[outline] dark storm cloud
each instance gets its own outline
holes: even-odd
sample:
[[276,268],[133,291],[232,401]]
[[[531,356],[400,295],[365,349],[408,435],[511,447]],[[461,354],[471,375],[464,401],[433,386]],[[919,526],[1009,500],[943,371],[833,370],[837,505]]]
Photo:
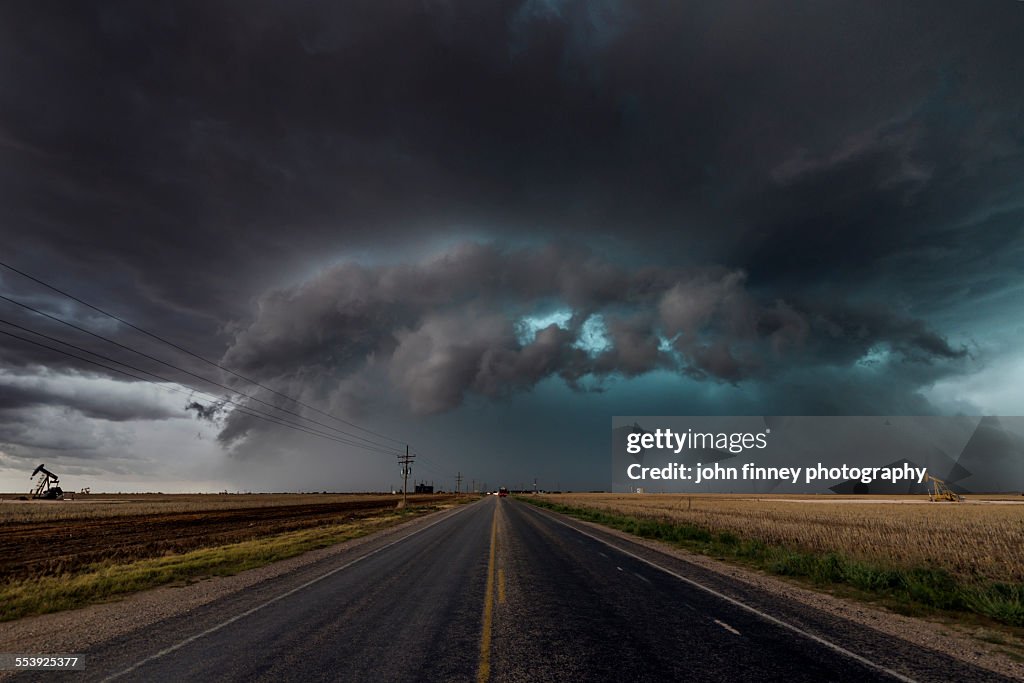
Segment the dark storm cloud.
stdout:
[[609,374],[616,371],[627,377],[637,376],[661,366],[668,367],[670,364],[660,349],[660,342],[653,312],[618,316],[604,316],[610,349],[602,350],[593,362],[593,369],[598,374]]
[[[423,413],[449,409],[469,395],[497,397],[528,390],[548,376],[593,389],[592,378],[671,370],[713,385],[760,382],[760,396],[774,396],[800,364],[847,378],[850,408],[862,411],[867,393],[931,410],[916,392],[965,363],[962,338],[977,339],[983,357],[993,320],[1020,314],[1014,291],[1024,274],[1024,135],[1019,40],[1024,31],[1024,6],[1007,0],[967,14],[961,2],[888,3],[867,10],[857,3],[526,1],[491,4],[429,1],[413,3],[10,3],[0,10],[0,231],[9,261],[211,358],[222,357],[292,393],[354,411],[382,385]],[[152,343],[0,269],[0,289],[134,345]],[[0,335],[4,368],[101,371]],[[559,304],[573,317],[521,344],[515,322]],[[826,401],[842,412],[844,398],[806,376],[785,386],[794,405]],[[590,354],[580,348],[587,319],[602,317],[608,347]],[[869,361],[900,369],[872,380],[886,392],[866,392],[864,376],[847,374]],[[468,237],[499,246],[449,252],[447,265],[423,257]],[[40,323],[0,302],[1,318]],[[179,358],[191,371],[211,371],[195,358]],[[552,246],[585,242],[590,252]]]
[[[619,268],[585,251],[552,247],[509,250],[469,243],[422,263],[366,267],[353,263],[341,264],[294,288],[272,292],[260,301],[257,319],[239,332],[224,361],[266,381],[292,382],[300,376],[330,395],[334,383],[368,369],[382,370],[394,393],[416,413],[435,413],[457,408],[470,393],[496,398],[531,389],[544,378],[559,377],[576,388],[584,377],[635,376],[661,368],[712,381],[769,380],[781,366],[848,366],[878,347],[906,362],[948,364],[966,355],[920,321],[851,308],[838,312],[796,308],[781,300],[762,302],[747,289],[743,273],[718,269]],[[583,329],[594,320],[600,321],[601,344],[586,339]],[[564,324],[546,323],[544,310],[565,310]]]
[[414,239],[459,225],[500,235],[595,232],[616,242],[655,244],[665,259],[711,260],[747,270],[758,283],[858,276],[883,254],[923,248],[932,235],[978,206],[1019,190],[1021,96],[1014,49],[1022,20],[1019,7],[1008,1],[965,23],[955,3],[925,3],[865,11],[856,5],[800,3],[779,7],[757,2],[688,3],[530,2],[507,4],[425,2],[405,5],[264,2],[255,5],[120,3],[7,9],[3,41],[4,115],[2,127],[6,224],[21,234],[21,256],[36,260],[31,244],[75,262],[78,273],[110,268],[104,279],[137,284],[136,299],[193,314],[238,313],[267,272],[291,271],[318,248],[376,244],[383,237]]

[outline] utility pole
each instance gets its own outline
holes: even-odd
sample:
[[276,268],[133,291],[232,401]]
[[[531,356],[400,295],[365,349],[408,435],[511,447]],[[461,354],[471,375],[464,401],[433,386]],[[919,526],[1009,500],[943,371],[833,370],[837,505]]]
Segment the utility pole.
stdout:
[[477,492],[476,491],[475,479],[472,479],[472,485],[471,492],[473,493]]
[[458,472],[456,478],[456,491],[457,495],[461,495],[461,485],[462,477],[461,472]]
[[536,494],[537,492],[537,479],[535,476],[533,483],[533,493]]
[[405,455],[398,455],[398,461],[401,466],[402,464],[403,486],[403,495],[402,506],[405,507],[407,499],[407,483],[408,477],[411,472],[411,464],[415,458],[415,454],[410,454],[408,445],[407,444]]

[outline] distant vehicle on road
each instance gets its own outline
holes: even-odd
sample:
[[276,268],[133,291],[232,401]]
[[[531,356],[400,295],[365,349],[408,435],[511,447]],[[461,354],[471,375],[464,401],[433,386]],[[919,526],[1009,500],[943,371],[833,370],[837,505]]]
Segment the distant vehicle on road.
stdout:
[[508,491],[506,487],[500,487],[498,493],[499,497],[507,497],[508,495]]

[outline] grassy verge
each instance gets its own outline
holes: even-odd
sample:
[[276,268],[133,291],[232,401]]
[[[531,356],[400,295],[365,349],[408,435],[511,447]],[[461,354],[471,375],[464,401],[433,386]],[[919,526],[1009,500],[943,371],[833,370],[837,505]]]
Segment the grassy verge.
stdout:
[[887,566],[883,563],[850,558],[838,553],[816,553],[745,539],[731,532],[713,532],[695,525],[664,520],[642,518],[594,509],[568,506],[532,497],[521,497],[523,501],[583,520],[593,522],[645,538],[659,540],[690,551],[723,559],[737,561],[773,574],[797,578],[817,586],[844,587],[851,596],[878,600],[903,612],[937,611],[961,614],[979,615],[1013,627],[1024,627],[1024,584],[985,581],[967,582],[940,568]]
[[0,584],[0,621],[8,621],[26,616],[66,610],[105,601],[130,593],[163,585],[187,583],[214,576],[226,576],[359,537],[437,509],[431,505],[384,512],[380,516],[282,534],[239,543],[201,549],[184,553],[126,563],[105,563],[83,567],[82,571],[64,575],[9,580]]

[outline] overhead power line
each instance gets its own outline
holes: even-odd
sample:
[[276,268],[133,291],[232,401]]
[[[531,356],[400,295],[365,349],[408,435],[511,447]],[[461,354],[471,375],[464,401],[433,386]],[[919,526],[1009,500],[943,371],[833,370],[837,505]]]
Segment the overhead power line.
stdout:
[[[362,443],[351,441],[298,424],[294,423],[228,399],[223,399],[166,378],[151,372],[88,350],[64,341],[0,319],[2,323],[83,352],[147,375],[156,378],[159,382],[78,355],[1,329],[0,334],[8,336],[39,347],[44,348],[137,380],[153,384],[164,389],[192,396],[198,394],[216,401],[224,401],[233,405],[245,415],[334,441],[366,450],[394,455],[399,453],[394,449],[379,448]],[[178,386],[180,390],[167,384]]]
[[[55,316],[0,294],[0,299],[21,307],[39,315],[123,349],[181,372],[235,394],[257,402],[279,411],[286,413],[346,436],[385,448],[392,448],[366,437],[348,432],[307,417],[296,412],[286,409],[200,375],[161,359],[148,354]],[[36,334],[36,332],[7,321],[0,321],[28,332]],[[51,340],[66,343],[61,340],[51,338]]]
[[[197,394],[218,401],[222,399],[140,369],[137,371],[156,377],[160,382],[148,379],[123,370],[106,365],[64,350],[11,333],[0,330],[1,334],[32,344],[135,379],[152,384],[167,391],[184,394],[192,397]],[[372,448],[363,444],[351,442],[320,431],[279,418],[231,401],[225,401],[233,404],[242,414],[337,442],[368,450],[395,455],[398,451]],[[106,357],[39,333],[30,332],[43,337],[102,358]],[[132,366],[110,359],[112,362],[130,367]],[[177,385],[181,389],[174,387],[167,384]]]
[[304,402],[267,386],[190,350],[133,324],[126,320],[102,309],[8,264],[0,261],[0,266],[64,296],[80,304],[98,312],[149,337],[174,348],[207,364],[220,369],[238,378],[320,414],[359,430],[398,444],[406,444],[404,440],[397,439],[369,429],[319,409]]

